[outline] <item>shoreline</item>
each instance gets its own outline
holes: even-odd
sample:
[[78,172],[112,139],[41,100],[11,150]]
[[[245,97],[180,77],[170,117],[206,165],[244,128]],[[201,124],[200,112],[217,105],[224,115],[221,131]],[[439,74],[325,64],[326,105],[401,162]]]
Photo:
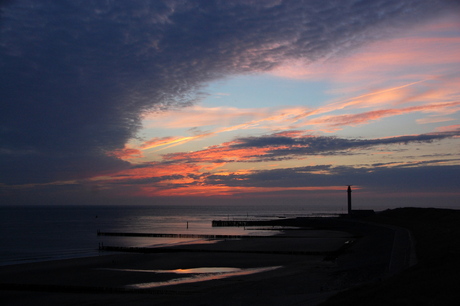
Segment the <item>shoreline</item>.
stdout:
[[[311,305],[315,305],[339,291],[360,283],[374,281],[385,274],[388,257],[379,255],[392,253],[390,246],[392,239],[391,230],[373,225],[368,225],[346,220],[313,220],[299,219],[279,220],[281,224],[301,225],[309,229],[295,231],[295,238],[291,230],[288,236],[280,239],[285,232],[276,238],[268,237],[253,239],[226,240],[211,244],[194,244],[165,248],[160,252],[148,254],[128,254],[124,253],[82,258],[5,266],[0,267],[1,280],[9,280],[0,285],[0,297],[13,305],[30,302],[36,305],[50,305],[49,298],[59,297],[61,304],[78,305],[83,300],[95,305],[107,303],[121,305],[136,299],[137,305],[146,305],[154,302],[158,305],[182,305],[186,299],[192,305],[199,305],[205,302],[223,305],[232,305],[236,302],[245,305],[288,305],[307,301]],[[178,278],[174,273],[165,274],[133,272],[123,271],[129,269],[155,270],[162,269],[168,270],[207,267],[230,267],[242,269],[282,266],[282,268],[263,272],[159,287],[153,290],[126,290],[128,285],[166,281]],[[351,252],[345,251],[336,257],[332,256],[327,257],[324,252],[335,252],[351,239],[360,240],[357,244],[350,245]],[[373,245],[376,254],[371,262],[362,259],[368,256],[366,245]],[[314,221],[314,225],[321,228],[322,238],[314,237],[309,221]],[[359,231],[368,234],[357,239]],[[301,255],[288,252],[307,252],[311,253]]]

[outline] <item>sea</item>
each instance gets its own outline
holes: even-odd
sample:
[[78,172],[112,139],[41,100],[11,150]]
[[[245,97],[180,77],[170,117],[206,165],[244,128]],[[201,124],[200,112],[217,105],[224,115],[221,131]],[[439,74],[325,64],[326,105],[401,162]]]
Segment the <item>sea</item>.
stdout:
[[0,265],[6,265],[62,259],[105,255],[109,252],[99,251],[99,245],[147,247],[167,246],[194,243],[211,243],[216,242],[197,238],[166,238],[97,236],[98,231],[105,232],[178,234],[265,235],[277,234],[277,229],[236,227],[212,227],[212,220],[258,220],[307,216],[328,216],[340,213],[333,208],[297,206],[293,205],[273,206],[268,205],[262,206],[239,205],[235,206],[203,205],[121,206],[86,206],[82,205],[70,206],[0,206]]

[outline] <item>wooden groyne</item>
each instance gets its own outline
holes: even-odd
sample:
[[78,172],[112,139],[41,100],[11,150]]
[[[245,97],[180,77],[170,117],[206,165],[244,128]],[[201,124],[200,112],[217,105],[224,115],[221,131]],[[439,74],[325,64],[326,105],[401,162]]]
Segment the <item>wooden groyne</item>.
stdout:
[[173,248],[161,247],[157,248],[153,247],[132,247],[112,246],[108,246],[100,245],[99,248],[100,251],[108,251],[136,253],[143,253],[147,254],[154,253],[180,253],[184,252],[201,253],[240,253],[263,254],[293,255],[312,255],[329,256],[336,253],[338,251],[331,251],[333,252],[326,251],[322,252],[318,251],[290,251],[268,250],[229,250],[207,249],[178,248]]
[[280,219],[276,220],[213,220],[212,223],[212,227],[236,227],[257,226],[272,226],[283,225],[284,223],[289,222],[290,219],[286,219],[278,220]]
[[212,227],[242,227],[249,226],[253,223],[258,222],[260,221],[248,221],[228,220],[213,220],[212,223]]
[[333,260],[346,251],[350,246],[354,244],[355,240],[347,240],[342,246],[335,250],[331,251],[300,251],[278,250],[256,250],[228,249],[200,249],[190,248],[168,247],[134,247],[112,246],[105,246],[102,244],[99,245],[99,250],[102,251],[121,252],[150,254],[155,253],[181,253],[185,252],[196,253],[234,253],[257,254],[293,255],[325,256],[324,260]]

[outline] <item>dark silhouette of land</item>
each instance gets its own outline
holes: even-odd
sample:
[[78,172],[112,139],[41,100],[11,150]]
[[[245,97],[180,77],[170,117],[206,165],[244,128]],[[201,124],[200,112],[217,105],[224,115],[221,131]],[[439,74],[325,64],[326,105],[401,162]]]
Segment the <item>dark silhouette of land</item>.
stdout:
[[415,238],[417,257],[417,264],[402,272],[380,282],[368,284],[351,289],[338,294],[321,305],[325,306],[348,305],[458,305],[460,298],[459,276],[460,272],[460,210],[424,208],[401,208],[392,210],[384,211],[366,219],[377,223],[395,225],[409,229]]
[[[230,239],[212,244],[198,244],[164,248],[120,249],[121,253],[96,257],[0,267],[0,300],[3,305],[127,305],[351,305],[447,305],[460,296],[456,280],[460,271],[460,243],[459,236],[460,212],[455,210],[403,208],[363,216],[336,218],[300,218],[265,221],[264,226],[290,226],[280,237],[263,237],[255,239]],[[246,269],[273,267],[265,272],[197,282],[191,282],[144,289],[137,289],[126,285],[169,281],[178,276],[171,273],[149,273],[145,270],[200,268],[198,267],[235,267]]]

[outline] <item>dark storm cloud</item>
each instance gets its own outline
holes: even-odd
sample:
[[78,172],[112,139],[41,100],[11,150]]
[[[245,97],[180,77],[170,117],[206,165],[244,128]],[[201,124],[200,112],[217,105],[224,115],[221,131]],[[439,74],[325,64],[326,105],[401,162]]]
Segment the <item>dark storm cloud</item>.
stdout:
[[310,135],[302,136],[281,136],[277,134],[255,137],[246,137],[235,139],[234,141],[217,146],[212,146],[201,151],[172,153],[163,155],[164,160],[162,164],[181,163],[198,163],[209,162],[213,163],[244,162],[257,162],[286,160],[310,155],[348,155],[365,154],[364,150],[380,146],[417,144],[418,143],[428,143],[454,137],[460,136],[460,130],[414,135],[372,139],[346,138],[342,138],[327,136],[314,136]]
[[233,74],[269,70],[288,58],[303,58],[311,60],[331,55],[374,38],[390,26],[396,28],[424,18],[448,7],[451,1],[388,0],[360,1],[160,1],[85,1],[71,0],[53,1],[19,0],[0,2],[0,92],[1,100],[0,123],[0,182],[11,184],[79,178],[116,171],[128,167],[128,163],[106,154],[110,151],[121,148],[140,129],[140,116],[144,112],[193,102],[200,97],[200,87],[207,82]]
[[269,148],[265,156],[260,156],[261,159],[268,159],[289,157],[295,155],[339,155],[350,154],[349,150],[356,149],[364,149],[377,146],[398,144],[421,143],[427,143],[457,136],[460,136],[460,131],[450,131],[449,132],[429,133],[425,134],[371,139],[352,139],[333,137],[321,136],[317,137],[313,136],[293,137],[271,135],[267,136],[240,138],[236,140],[236,144],[230,146],[231,149],[245,148]]
[[380,190],[380,192],[425,192],[451,192],[460,188],[460,183],[458,179],[458,174],[460,170],[460,166],[450,166],[438,165],[433,160],[431,165],[420,166],[414,167],[413,165],[396,167],[364,167],[360,168],[344,166],[336,167],[328,165],[312,166],[292,168],[256,171],[246,174],[224,176],[220,175],[211,175],[206,178],[206,183],[211,184],[234,186],[275,187],[303,187],[308,186],[312,187],[357,185],[366,188],[366,190]]

